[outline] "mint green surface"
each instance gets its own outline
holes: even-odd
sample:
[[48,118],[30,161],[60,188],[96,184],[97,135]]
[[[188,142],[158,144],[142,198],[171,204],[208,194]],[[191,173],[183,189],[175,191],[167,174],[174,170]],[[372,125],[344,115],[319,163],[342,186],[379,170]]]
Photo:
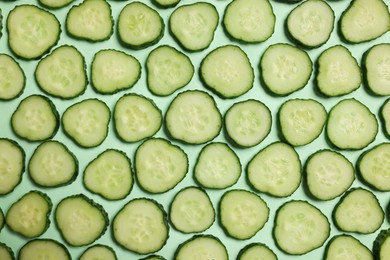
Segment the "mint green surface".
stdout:
[[[111,95],[102,95],[95,93],[89,84],[84,94],[71,100],[63,100],[56,98],[51,98],[55,104],[60,115],[71,105],[85,99],[94,97],[104,101],[112,111],[117,100],[125,93],[137,93],[153,99],[164,115],[172,99],[183,90],[198,89],[210,92],[215,99],[222,116],[233,103],[251,98],[259,100],[268,106],[271,111],[273,118],[271,133],[259,145],[249,148],[234,148],[241,161],[243,169],[242,175],[235,185],[225,190],[207,190],[215,209],[218,210],[218,203],[223,193],[228,189],[237,188],[252,190],[247,183],[245,176],[245,169],[250,159],[261,149],[273,142],[280,140],[277,125],[277,111],[283,102],[292,98],[312,98],[322,103],[328,112],[340,100],[353,97],[367,105],[379,120],[379,109],[387,97],[376,97],[368,94],[363,84],[357,91],[345,96],[334,98],[324,98],[315,93],[313,82],[314,74],[303,89],[285,97],[274,97],[267,94],[261,84],[258,66],[261,55],[268,46],[275,43],[292,43],[285,37],[284,26],[285,18],[296,5],[271,1],[276,17],[275,33],[265,42],[254,44],[243,44],[232,40],[227,37],[221,25],[224,10],[229,0],[210,0],[209,2],[215,5],[220,15],[220,20],[214,39],[209,48],[200,52],[187,53],[195,68],[195,74],[191,82],[184,88],[167,97],[156,97],[147,89],[145,63],[148,53],[159,45],[167,44],[183,51],[171,36],[168,30],[169,17],[174,8],[160,9],[149,0],[143,1],[160,13],[166,25],[164,37],[156,44],[142,50],[131,50],[120,45],[116,33],[116,24],[119,13],[124,6],[131,1],[109,1],[115,23],[115,31],[108,41],[92,43],[68,37],[64,25],[67,12],[72,5],[82,3],[78,0],[68,6],[57,10],[51,10],[63,25],[59,43],[55,47],[65,44],[75,45],[85,57],[89,77],[93,55],[101,49],[113,48],[127,52],[137,58],[142,65],[142,76],[135,86],[128,90]],[[230,259],[235,259],[240,249],[252,242],[264,243],[273,250],[279,259],[322,259],[326,244],[331,237],[341,233],[334,225],[330,215],[339,198],[324,202],[316,201],[307,196],[303,182],[300,186],[289,198],[275,198],[264,194],[258,193],[266,202],[270,210],[269,220],[261,230],[251,239],[243,241],[236,240],[225,235],[217,221],[203,234],[212,234],[220,238],[229,251]],[[157,200],[167,211],[174,195],[182,188],[195,184],[193,177],[193,168],[202,145],[187,145],[174,141],[173,143],[182,147],[189,157],[189,170],[185,178],[172,190],[162,194],[153,195],[143,192],[136,182],[132,191],[125,199],[118,201],[108,201],[87,191],[82,184],[83,171],[87,164],[107,148],[114,148],[124,151],[129,157],[134,165],[134,152],[141,142],[130,144],[121,142],[115,134],[111,117],[109,133],[105,141],[98,147],[87,149],[78,147],[64,134],[62,126],[53,139],[63,142],[78,158],[80,171],[76,181],[64,187],[43,189],[33,185],[26,171],[20,185],[11,193],[5,196],[0,196],[0,208],[6,213],[11,204],[31,189],[39,189],[51,196],[54,210],[60,199],[73,194],[83,193],[105,207],[111,221],[118,211],[132,198],[147,197]],[[299,200],[306,200],[317,207],[328,217],[331,224],[331,236],[322,247],[302,256],[288,256],[277,248],[272,236],[275,212],[283,203],[292,199]],[[250,91],[235,99],[222,99],[205,88],[200,81],[198,74],[200,62],[211,50],[226,44],[237,44],[247,53],[255,72],[254,86]],[[0,101],[0,138],[6,137],[17,141],[26,151],[26,165],[38,143],[30,143],[16,137],[11,129],[10,118],[20,101],[31,94],[42,93],[35,82],[34,73],[38,60],[28,61],[17,59],[25,73],[27,80],[25,90],[19,98],[9,101]],[[337,23],[341,14],[349,4],[350,0],[328,1],[335,13],[336,18],[335,27],[329,40],[326,44],[316,49],[307,50],[314,64],[321,52],[333,45],[342,44],[348,48],[360,64],[364,52],[377,43],[390,42],[390,32],[370,42],[352,45],[341,41],[337,33]],[[3,16],[3,35],[0,40],[0,52],[13,55],[8,47],[5,22],[9,11],[17,5],[25,3],[39,5],[36,0],[18,0],[16,1],[0,1],[0,6]],[[158,253],[168,259],[172,259],[178,244],[192,237],[194,234],[182,234],[171,227],[168,242]],[[330,148],[323,133],[310,144],[296,148],[303,165],[310,154],[320,149]],[[96,243],[106,244],[114,249],[119,259],[139,259],[143,257],[119,247],[112,239],[110,226],[107,231]],[[18,250],[28,241],[11,232],[7,226],[0,231],[0,241],[11,247],[17,256]],[[40,237],[55,239],[65,244],[56,227],[52,213],[50,228]],[[379,230],[374,233],[366,235],[352,234],[370,249]],[[390,192],[374,192],[382,207],[386,208],[390,200]],[[358,151],[341,151],[354,165],[363,150]],[[73,258],[77,259],[87,247],[75,247],[67,246]],[[382,142],[388,142],[382,131],[380,123],[380,129],[375,141],[364,150]],[[224,142],[230,145],[223,130],[213,141]],[[360,180],[356,179],[352,186],[368,188]],[[155,136],[167,138],[163,126]],[[191,0],[182,0],[179,5],[188,4],[197,1]],[[390,228],[386,218],[380,229]],[[389,4],[389,0],[384,1]]]

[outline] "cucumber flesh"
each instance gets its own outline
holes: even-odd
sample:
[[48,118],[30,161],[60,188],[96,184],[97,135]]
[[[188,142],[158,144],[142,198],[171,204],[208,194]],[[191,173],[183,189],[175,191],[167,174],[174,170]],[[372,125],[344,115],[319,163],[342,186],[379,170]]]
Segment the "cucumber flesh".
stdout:
[[266,245],[261,243],[255,243],[257,242],[249,244],[248,245],[241,249],[238,255],[237,260],[247,260],[256,259],[256,257],[260,257],[260,259],[275,260],[277,260],[277,257],[275,253]]
[[18,259],[21,260],[39,259],[41,258],[49,260],[71,260],[71,256],[68,250],[64,245],[57,241],[52,239],[36,239],[28,241],[19,251]]
[[96,245],[90,247],[85,250],[80,257],[79,260],[116,260],[118,259],[115,252],[111,247],[104,245],[100,244],[96,244]]
[[76,38],[95,42],[98,41],[103,41],[109,39],[113,32],[113,25],[114,23],[110,4],[104,0],[85,0],[78,5],[74,5],[69,11],[66,18],[66,28],[69,35]]
[[350,235],[340,234],[342,235],[337,235],[332,238],[329,242],[326,248],[325,256],[324,260],[341,259],[361,259],[374,260],[373,255],[371,251],[367,247],[354,237]]
[[24,72],[20,66],[15,59],[10,56],[6,54],[0,54],[0,100],[10,100],[16,98],[21,95],[25,87],[26,78]]
[[385,1],[381,0],[355,0],[350,2],[350,4],[341,16],[339,24],[341,36],[348,42],[353,43],[359,43],[374,40],[390,30],[390,13]]
[[175,253],[175,260],[188,260],[205,259],[209,259],[228,260],[228,253],[224,244],[216,237],[212,235],[196,235],[191,238],[185,241],[179,245]]

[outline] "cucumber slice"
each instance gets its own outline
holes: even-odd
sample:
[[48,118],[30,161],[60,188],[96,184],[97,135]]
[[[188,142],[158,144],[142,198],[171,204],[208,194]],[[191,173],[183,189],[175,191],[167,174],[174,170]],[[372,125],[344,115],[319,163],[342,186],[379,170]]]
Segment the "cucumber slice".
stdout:
[[11,248],[7,245],[4,243],[0,242],[0,259],[5,260],[15,260],[15,255]]
[[38,94],[34,94],[25,98],[21,101],[11,117],[11,126],[14,133],[21,138],[32,142],[35,141],[42,141],[50,139],[56,134],[59,128],[59,115],[53,102],[47,97]]
[[118,50],[110,49],[103,49],[96,53],[93,58],[91,67],[91,84],[95,91],[101,94],[112,94],[132,88],[138,81],[141,76],[141,64],[134,56]]
[[162,248],[166,243],[169,236],[169,226],[167,222],[167,215],[163,207],[154,200],[146,198],[136,198],[138,199],[133,199],[124,206],[117,214],[114,218],[112,224],[112,231],[114,240],[125,249],[141,254],[147,254],[156,252]]
[[150,193],[163,193],[175,187],[185,176],[188,170],[188,157],[184,151],[180,147],[173,144],[166,139],[158,138],[152,138],[143,142],[137,149],[135,155],[135,172],[138,183],[142,189]]
[[220,133],[222,126],[222,117],[213,97],[206,92],[198,90],[190,90],[179,93],[171,102],[165,115],[165,120],[166,128],[170,136],[175,139],[190,144],[202,144],[212,140]]
[[276,255],[267,245],[258,242],[254,242],[247,245],[240,250],[238,256],[237,255],[237,260],[247,260],[256,259],[256,257],[261,257],[258,259],[276,260],[278,259]]
[[343,195],[335,207],[333,213],[333,219],[337,228],[345,232],[352,232],[364,234],[369,234],[373,233],[380,228],[384,220],[384,212],[375,194],[368,190],[358,187],[360,188],[353,188]]
[[94,98],[86,99],[72,105],[66,109],[62,116],[62,123],[65,134],[77,144],[82,147],[89,148],[98,146],[103,142],[108,134],[109,123],[111,115],[111,113],[107,105],[101,100]]
[[387,98],[381,107],[379,113],[380,119],[382,123],[382,125],[383,133],[384,133],[386,137],[390,138],[390,98]]
[[281,43],[277,43],[269,46],[264,52],[260,61],[260,70],[263,83],[267,91],[274,95],[281,96],[285,96],[301,89],[307,84],[312,73],[312,62],[308,54],[303,50],[289,44]]
[[286,143],[280,142],[274,142],[261,150],[250,159],[247,168],[247,178],[251,186],[258,191],[266,193],[276,197],[286,197],[291,195],[300,185],[302,173],[301,172],[301,164],[298,153],[296,152],[294,148]]
[[224,244],[216,237],[212,235],[207,235],[204,234],[200,235],[195,235],[191,238],[181,243],[176,250],[174,260],[188,260],[205,259],[209,259],[228,260],[229,259],[227,250]]
[[169,213],[169,218],[174,228],[184,233],[195,233],[202,232],[208,229],[213,223],[215,219],[215,211],[213,206],[208,195],[202,188],[194,186],[184,188],[177,192],[171,203]]
[[87,248],[81,255],[79,259],[80,260],[97,260],[101,259],[108,260],[116,260],[118,259],[115,252],[113,248],[106,245],[98,244],[97,244]]
[[188,51],[195,52],[203,50],[209,47],[214,38],[214,34],[219,22],[219,15],[217,10],[213,4],[206,2],[198,2],[180,6],[171,13],[169,20],[169,28],[172,35],[181,47]]
[[189,57],[185,54],[168,45],[161,45],[150,52],[146,60],[147,82],[148,89],[154,94],[160,96],[167,96],[184,87],[190,82],[194,74],[194,67]]
[[286,142],[294,146],[302,146],[310,143],[316,139],[321,134],[327,119],[327,113],[323,105],[319,102],[313,99],[291,99],[284,102],[279,109],[278,115],[278,119],[280,126],[281,133]]
[[381,36],[390,30],[390,16],[388,8],[384,0],[353,0],[347,8],[342,14],[339,21],[340,33],[343,39],[350,43],[358,43],[370,41]]
[[57,206],[55,212],[55,221],[62,237],[70,246],[78,247],[92,244],[96,240],[104,234],[108,226],[108,216],[104,208],[83,194],[79,194],[66,197],[61,200]]
[[118,18],[117,25],[118,36],[121,43],[126,46],[133,49],[142,49],[155,44],[163,37],[165,25],[164,21],[157,11],[142,2],[135,1],[126,5],[121,11]]
[[390,229],[382,229],[377,235],[374,241],[373,246],[373,251],[375,258],[376,259],[381,260],[385,260],[389,258],[390,256],[389,252],[390,248]]
[[276,17],[274,13],[273,8],[269,0],[236,0],[230,2],[225,9],[223,19],[223,26],[228,35],[234,39],[247,43],[256,43],[263,42],[270,38],[274,32],[274,29],[276,21]]
[[198,156],[194,169],[194,177],[197,183],[205,188],[218,189],[224,189],[231,186],[237,182],[241,174],[242,167],[238,156],[227,144],[218,142],[211,142],[203,147]]
[[324,260],[341,259],[361,259],[374,260],[373,255],[371,251],[367,247],[354,237],[350,235],[343,234],[337,235],[332,238],[328,243],[326,248]]
[[169,8],[174,7],[182,0],[152,0],[152,2],[156,5],[161,8]]
[[238,46],[234,45],[226,45],[217,48],[210,52],[206,56],[202,61],[200,67],[200,76],[203,83],[210,89],[223,98],[234,98],[242,95],[247,92],[253,87],[254,79],[254,72],[249,59],[245,52]]
[[11,100],[16,98],[20,96],[24,91],[26,82],[26,78],[24,72],[17,61],[13,57],[6,54],[0,54],[0,100]]
[[219,203],[219,213],[220,223],[227,235],[239,240],[245,240],[251,238],[262,229],[268,220],[270,210],[269,209],[266,203],[261,197],[254,193],[241,189],[233,189],[224,193]]
[[113,149],[108,149],[101,153],[86,166],[83,177],[83,183],[86,189],[101,196],[106,199],[111,200],[119,200],[124,198],[131,192],[133,185],[133,174],[130,160],[124,152]]
[[38,3],[43,6],[50,9],[59,9],[68,5],[74,1],[75,0],[38,0]]
[[318,67],[318,72],[315,79],[319,91],[326,96],[331,97],[345,95],[351,93],[359,88],[362,81],[362,74],[357,61],[352,55],[350,51],[345,47],[341,45],[335,45],[322,52],[317,61]]
[[7,226],[14,232],[26,238],[31,238],[38,237],[44,233],[49,227],[50,223],[49,217],[51,213],[52,205],[51,199],[44,193],[40,191],[36,190],[32,190],[21,197],[15,202],[10,207],[7,212],[5,221]]
[[272,122],[272,116],[268,107],[263,103],[257,100],[251,99],[238,102],[233,104],[227,111],[224,117],[224,124],[228,136],[234,144],[243,147],[252,147],[262,142],[267,137],[271,130]]
[[362,65],[363,71],[363,75],[365,84],[370,92],[375,95],[382,96],[386,96],[390,95],[390,80],[388,76],[390,63],[390,43],[383,43],[381,44],[377,44],[368,49],[363,55]]
[[59,41],[61,30],[60,23],[54,14],[34,5],[26,4],[16,5],[14,9],[9,12],[6,24],[8,35],[8,44],[12,52],[18,57],[29,60],[38,59],[50,50]]
[[313,197],[319,200],[330,200],[339,196],[349,189],[355,179],[355,170],[353,165],[345,156],[338,152],[328,149],[324,149],[316,152],[309,156],[306,162],[305,169],[305,177],[308,190]]
[[51,239],[35,239],[29,241],[23,245],[19,252],[18,256],[18,260],[44,259],[47,260],[72,260],[71,256],[67,248],[61,243],[55,240]]
[[23,174],[25,170],[25,157],[26,157],[24,149],[15,141],[10,139],[4,138],[0,138],[0,195],[5,195],[13,191],[17,185],[21,182]]
[[109,3],[105,0],[85,0],[78,5],[75,5],[70,8],[66,17],[65,23],[67,32],[70,36],[75,38],[95,42],[108,40],[113,33],[113,27],[114,21],[112,15],[111,7]]
[[340,101],[334,106],[330,110],[326,127],[326,133],[331,144],[340,149],[358,150],[363,148],[373,142],[378,132],[378,123],[374,114],[361,102],[353,98],[349,98]]
[[34,183],[43,187],[57,187],[70,184],[75,180],[78,174],[78,160],[74,154],[62,143],[58,141],[50,140],[42,143],[36,148],[29,161],[28,168],[29,175]]
[[50,95],[65,99],[70,99],[79,96],[85,92],[88,82],[86,71],[86,65],[84,57],[74,46],[67,45],[63,45],[53,50],[52,53],[40,60],[35,71],[35,78],[41,90]]
[[302,255],[307,253],[322,246],[330,235],[330,224],[326,216],[317,208],[308,202],[306,201],[292,200],[283,204],[277,211],[275,218],[275,224],[273,230],[273,236],[278,247],[286,253],[292,255]]
[[5,219],[4,214],[1,208],[0,209],[0,233],[2,229],[3,228],[5,223]]
[[389,171],[390,163],[388,159],[390,155],[390,143],[381,143],[367,150],[363,153],[360,156],[357,163],[357,170],[359,175],[366,184],[377,190],[384,191],[390,191],[389,175]]
[[334,26],[335,16],[334,12],[328,3],[322,0],[307,0],[295,7],[289,14],[286,20],[287,33],[293,41],[306,48],[318,48],[327,42],[333,30]]
[[126,142],[137,142],[146,138],[151,137],[161,128],[162,122],[162,112],[151,99],[145,97],[137,94],[125,94],[116,102],[113,113],[115,130],[120,139]]

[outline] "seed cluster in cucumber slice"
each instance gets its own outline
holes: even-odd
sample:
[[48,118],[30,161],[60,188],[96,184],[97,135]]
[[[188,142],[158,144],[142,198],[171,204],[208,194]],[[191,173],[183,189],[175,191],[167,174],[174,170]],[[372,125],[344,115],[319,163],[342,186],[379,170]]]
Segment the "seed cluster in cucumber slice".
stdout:
[[0,207],[5,219],[0,221],[0,259],[79,259],[251,259],[255,256],[270,259],[321,259],[346,258],[387,259],[390,204],[387,197],[390,187],[388,106],[390,70],[389,41],[389,0],[238,0],[210,1],[150,0],[146,1],[72,0],[0,0]]

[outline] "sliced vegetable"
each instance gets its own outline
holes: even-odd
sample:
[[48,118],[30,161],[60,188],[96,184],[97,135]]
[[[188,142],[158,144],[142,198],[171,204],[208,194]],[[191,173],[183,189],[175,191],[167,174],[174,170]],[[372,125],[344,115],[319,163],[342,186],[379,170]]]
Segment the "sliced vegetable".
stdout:
[[224,123],[227,134],[234,144],[243,147],[249,147],[254,146],[262,142],[267,137],[271,130],[272,122],[272,116],[268,107],[260,101],[253,99],[249,99],[235,103],[228,109],[224,117]]
[[269,46],[264,52],[260,61],[260,67],[261,77],[265,87],[272,94],[282,96],[288,95],[303,88],[307,83],[312,73],[312,62],[309,55],[303,50],[289,44],[281,43],[277,43]]
[[68,5],[74,1],[75,0],[38,0],[38,3],[47,8],[55,9],[59,9]]
[[72,260],[71,256],[67,248],[61,243],[53,239],[35,239],[29,241],[23,245],[19,252],[18,257],[19,260],[43,259],[48,260]]
[[24,92],[26,82],[26,78],[24,72],[17,61],[13,57],[6,54],[0,54],[0,100],[9,100],[14,99],[20,96]]
[[147,198],[136,198],[127,203],[117,214],[113,219],[112,226],[113,238],[117,243],[126,249],[141,254],[147,254],[156,252],[162,248],[166,243],[169,236],[169,226],[167,222],[167,215],[163,207],[154,200]]
[[152,0],[152,2],[156,5],[161,8],[170,8],[175,6],[182,0]]
[[390,43],[382,43],[373,46],[366,51],[363,55],[362,65],[363,71],[363,75],[365,84],[371,93],[380,96],[386,96],[390,95],[390,80],[388,76],[388,69],[390,65]]
[[86,166],[83,177],[83,183],[87,190],[97,194],[108,200],[117,200],[125,198],[129,194],[132,189],[134,180],[133,179],[133,173],[130,160],[124,152],[122,151],[110,148],[101,153]]
[[50,139],[57,133],[59,126],[59,115],[53,102],[48,98],[42,95],[34,94],[25,98],[21,101],[11,117],[11,126],[14,133],[21,138],[32,142],[35,141],[42,141]]
[[177,192],[171,203],[169,213],[169,218],[174,228],[184,233],[195,233],[202,232],[208,229],[213,223],[215,219],[215,211],[213,206],[207,193],[202,189],[195,186],[192,186],[181,189],[179,192]]
[[160,255],[153,254],[148,256],[147,256],[139,260],[166,260],[166,258],[164,258],[164,257]]
[[148,56],[146,61],[147,77],[147,85],[149,90],[154,94],[160,96],[167,96],[184,87],[190,82],[194,74],[194,67],[190,59],[187,55],[168,45],[160,45],[160,46],[151,51]]
[[242,189],[233,189],[224,193],[219,203],[219,212],[220,224],[227,234],[229,236],[241,240],[245,240],[252,237],[262,229],[268,220],[270,210],[269,209],[266,202],[262,198],[256,194]]
[[53,140],[49,140],[40,144],[35,150],[30,159],[28,166],[28,171],[31,178],[34,183],[40,186],[47,187],[56,187],[70,184],[75,180],[78,174],[78,160],[74,154],[61,142]]
[[359,101],[353,98],[349,98],[340,101],[332,107],[329,113],[326,128],[326,134],[331,144],[340,149],[347,149],[354,150],[361,149],[373,142],[378,132],[378,123],[375,115],[370,111],[368,107]]
[[101,259],[108,260],[116,260],[118,259],[115,252],[113,248],[109,246],[101,244],[97,244],[87,248],[82,254],[79,259],[80,260],[97,260]]
[[93,41],[91,42],[103,41],[109,39],[113,33],[113,27],[114,21],[112,15],[111,7],[109,3],[105,0],[85,0],[78,5],[73,5],[68,12],[65,23],[67,32],[71,37],[73,37],[84,40]]
[[287,34],[298,44],[308,48],[316,48],[326,43],[330,37],[334,27],[335,15],[333,10],[327,2],[322,0],[307,0],[295,7],[289,14],[286,21]]
[[371,251],[362,243],[357,239],[351,235],[341,234],[342,235],[337,235],[333,237],[328,243],[326,247],[325,255],[324,260],[339,259],[361,259],[374,260],[373,255]]
[[151,99],[137,94],[125,94],[116,102],[113,113],[115,130],[120,139],[126,142],[136,142],[152,136],[162,127],[162,112]]
[[102,94],[112,94],[132,88],[138,81],[141,76],[141,64],[134,56],[118,50],[112,49],[103,49],[96,53],[93,58],[91,68],[91,84],[95,91]]
[[359,175],[363,180],[367,184],[371,187],[377,190],[384,191],[390,191],[390,185],[389,181],[390,177],[389,173],[390,161],[389,162],[390,154],[390,143],[381,143],[362,153],[359,158],[357,164],[357,170]]
[[390,248],[390,229],[384,229],[379,232],[374,241],[373,246],[373,251],[375,258],[376,259],[381,260],[385,260],[389,258],[390,256],[389,252]]
[[320,200],[330,200],[339,196],[349,189],[355,179],[355,170],[353,165],[345,156],[338,152],[328,149],[324,149],[317,151],[310,155],[306,162],[305,169],[305,177],[308,190],[312,196]]
[[226,46],[221,46],[208,53],[200,65],[200,73],[201,79],[206,86],[220,96],[224,98],[234,98],[242,95],[247,92],[253,87],[254,79],[254,72],[247,54],[238,46],[234,45],[224,45]]
[[5,221],[4,214],[1,208],[0,209],[0,233],[3,227],[4,227]]
[[26,157],[24,149],[15,141],[7,138],[0,138],[0,195],[5,195],[13,191],[16,186],[21,182],[23,174],[25,170],[25,157]]
[[308,202],[306,201],[292,200],[283,204],[277,211],[275,218],[275,222],[273,230],[273,236],[278,247],[286,253],[292,255],[302,255],[307,253],[322,246],[330,235],[330,224],[326,216],[317,208]]
[[276,17],[274,13],[273,8],[269,0],[236,0],[230,2],[225,9],[223,19],[223,25],[228,35],[237,40],[247,43],[256,43],[263,42],[270,38],[274,32],[274,29],[276,21]]
[[381,36],[390,30],[390,16],[388,8],[384,0],[353,0],[347,8],[342,14],[339,21],[340,33],[343,39],[351,43],[358,43],[370,41]]
[[86,99],[72,105],[66,109],[61,118],[64,131],[75,143],[82,147],[89,148],[98,146],[104,141],[108,134],[109,123],[111,115],[111,113],[107,105],[101,100],[94,98]]
[[9,246],[4,243],[0,242],[0,259],[5,260],[15,260],[15,256],[13,251]]
[[135,49],[142,49],[155,44],[163,37],[165,25],[164,21],[157,11],[142,2],[134,1],[135,2],[128,3],[120,12],[117,23],[117,27],[119,39],[125,46]]
[[135,155],[135,172],[138,183],[145,191],[152,193],[163,193],[175,187],[185,176],[188,170],[188,157],[184,151],[178,146],[163,138],[152,138],[143,142],[137,149]]
[[274,142],[261,150],[252,157],[247,167],[247,178],[250,185],[258,191],[266,193],[276,197],[286,197],[291,195],[300,185],[302,173],[301,172],[301,164],[298,153],[296,152],[294,148],[286,143],[280,142]]
[[359,188],[353,188],[343,195],[335,207],[333,213],[333,219],[336,227],[345,232],[352,232],[366,234],[374,233],[382,224],[384,220],[384,212],[379,202],[374,193],[366,189],[358,187]]
[[214,34],[219,22],[219,15],[217,10],[213,4],[206,2],[198,2],[190,4],[181,5],[172,12],[169,19],[169,28],[172,35],[182,47],[186,50],[195,52],[203,50],[209,47],[214,38]]
[[165,119],[166,129],[172,138],[191,144],[201,144],[212,140],[220,133],[222,126],[222,116],[213,97],[204,91],[198,90],[189,90],[179,93],[171,102],[165,115]]
[[84,57],[76,47],[69,45],[63,45],[53,50],[52,53],[40,60],[35,71],[35,78],[41,90],[50,95],[61,98],[66,99],[77,97],[85,92],[88,82],[86,71],[86,65]]
[[315,79],[319,91],[326,96],[332,97],[345,95],[350,93],[359,88],[362,81],[362,74],[358,63],[349,50],[344,45],[336,45],[326,49],[326,50],[322,52],[317,61],[318,68],[318,72]]
[[8,209],[5,220],[8,227],[14,232],[24,237],[29,238],[39,237],[41,235],[47,230],[50,224],[50,220],[49,217],[51,213],[52,205],[50,197],[46,194],[40,191],[36,190],[32,190],[25,194],[12,204],[10,208]]
[[275,253],[266,245],[258,242],[254,242],[247,245],[240,250],[238,256],[237,255],[237,260],[247,260],[256,259],[256,257],[260,257],[260,259],[274,260],[278,259]]
[[102,206],[83,194],[78,194],[74,195],[71,195],[62,199],[57,206],[55,212],[55,221],[62,237],[69,245],[77,247],[81,246],[90,245],[104,234],[108,226],[108,215]]
[[321,134],[327,119],[327,112],[321,103],[313,99],[289,99],[283,103],[279,109],[278,115],[278,119],[280,126],[281,133],[286,142],[294,146],[302,146],[310,143],[316,139]]
[[203,235],[195,235],[191,238],[181,243],[176,250],[174,260],[188,260],[205,259],[209,259],[228,260],[229,259],[227,250],[224,244],[216,237],[212,235],[207,235],[201,234]]
[[381,107],[379,112],[380,118],[380,119],[382,122],[382,126],[383,132],[386,136],[386,137],[390,138],[390,97],[388,100],[387,98]]
[[60,39],[61,28],[58,20],[54,14],[34,5],[26,4],[22,4],[17,6],[9,12],[6,25],[8,34],[8,44],[12,52],[18,57],[29,60],[34,59],[38,59],[50,50]]
[[227,144],[218,142],[211,142],[203,147],[198,156],[194,169],[194,177],[198,184],[205,188],[218,189],[223,189],[231,186],[237,182],[241,174],[242,169],[239,157],[237,155]]

